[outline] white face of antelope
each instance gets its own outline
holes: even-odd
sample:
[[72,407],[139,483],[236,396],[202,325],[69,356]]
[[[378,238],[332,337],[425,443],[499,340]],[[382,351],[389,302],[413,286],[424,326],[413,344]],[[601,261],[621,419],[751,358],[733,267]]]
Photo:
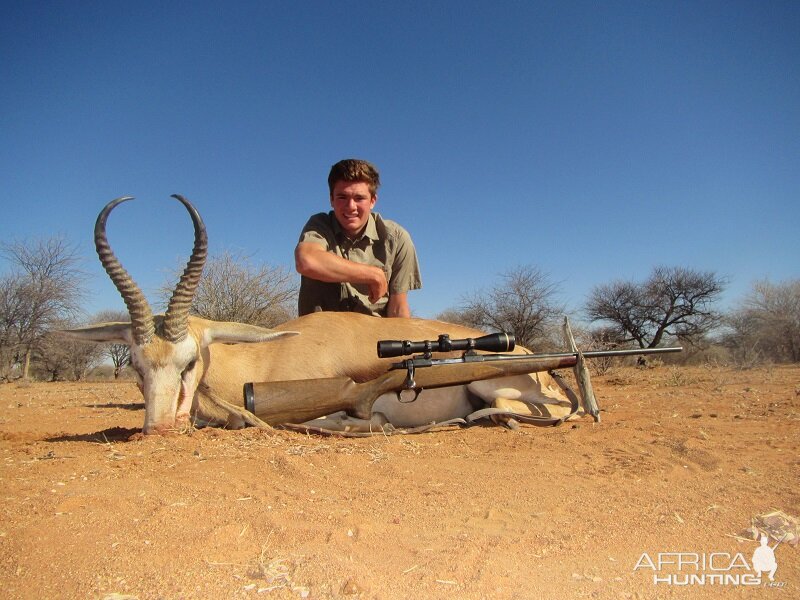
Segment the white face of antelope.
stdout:
[[106,221],[111,211],[118,205],[133,198],[123,197],[111,201],[99,213],[95,226],[95,244],[101,263],[125,302],[130,316],[130,323],[105,323],[61,332],[77,339],[125,344],[130,347],[131,365],[136,374],[145,402],[144,433],[162,433],[183,428],[188,425],[196,391],[204,372],[202,361],[206,346],[215,342],[228,343],[257,343],[296,333],[284,331],[276,331],[239,323],[226,323],[196,320],[195,327],[189,327],[189,311],[206,260],[208,243],[205,225],[196,209],[183,196],[173,195],[188,210],[194,226],[195,238],[193,250],[183,274],[173,292],[164,315],[154,316],[141,290],[117,259],[108,242],[106,234]]
[[[278,331],[241,323],[208,321],[191,317],[192,326],[187,328],[185,337],[177,341],[169,341],[159,333],[154,333],[145,344],[136,342],[132,323],[104,323],[60,332],[74,338],[89,341],[123,344],[130,346],[131,367],[136,374],[138,384],[145,401],[145,419],[143,430],[144,434],[161,434],[184,429],[190,424],[195,393],[209,364],[207,346],[214,343],[235,344],[261,343],[297,334],[291,331]],[[160,333],[163,326],[163,317],[155,316],[153,321]]]
[[200,354],[200,345],[188,327],[190,306],[201,277],[207,254],[208,240],[205,226],[198,212],[190,202],[181,196],[174,195],[186,208],[193,222],[195,236],[193,249],[185,270],[173,292],[163,317],[154,317],[149,305],[141,290],[122,266],[109,245],[106,233],[106,222],[111,211],[120,204],[133,198],[124,196],[111,201],[102,209],[96,220],[94,234],[96,250],[103,266],[126,304],[131,320],[130,324],[105,324],[73,333],[97,341],[114,341],[122,339],[130,346],[132,367],[137,374],[145,402],[145,415],[144,433],[162,432],[187,423],[194,393],[198,385],[197,364]]
[[189,335],[179,342],[169,342],[157,337],[144,346],[131,345],[131,366],[136,374],[138,384],[144,398],[145,408],[144,434],[161,434],[186,428],[190,423],[190,415],[194,394],[197,388],[201,374],[199,345],[193,336]]

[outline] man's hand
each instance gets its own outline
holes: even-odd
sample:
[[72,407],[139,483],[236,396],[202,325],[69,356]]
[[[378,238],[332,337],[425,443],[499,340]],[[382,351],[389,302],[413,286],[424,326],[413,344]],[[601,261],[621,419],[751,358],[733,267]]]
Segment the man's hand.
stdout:
[[368,283],[370,289],[369,300],[373,304],[388,294],[388,283],[384,271],[377,267],[364,265],[368,268],[372,270],[374,275],[374,280]]

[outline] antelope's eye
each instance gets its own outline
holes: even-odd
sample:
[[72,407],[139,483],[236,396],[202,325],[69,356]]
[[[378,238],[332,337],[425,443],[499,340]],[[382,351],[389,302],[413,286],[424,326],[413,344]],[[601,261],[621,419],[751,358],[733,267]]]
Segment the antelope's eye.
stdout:
[[196,360],[192,360],[185,368],[181,376],[185,376],[196,367]]

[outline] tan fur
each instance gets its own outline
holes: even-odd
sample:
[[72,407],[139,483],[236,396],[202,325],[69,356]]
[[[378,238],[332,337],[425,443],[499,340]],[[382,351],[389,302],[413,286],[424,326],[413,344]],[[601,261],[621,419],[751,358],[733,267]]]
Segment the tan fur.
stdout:
[[[440,334],[447,333],[453,338],[479,337],[483,332],[453,324],[424,319],[384,319],[352,313],[323,312],[308,315],[286,323],[272,331],[236,323],[222,323],[189,317],[188,339],[177,343],[168,342],[157,335],[145,347],[131,344],[133,365],[142,376],[141,382],[146,408],[145,433],[173,430],[191,417],[197,422],[235,428],[259,422],[243,412],[243,387],[245,383],[347,376],[358,382],[367,381],[385,372],[396,359],[379,359],[376,351],[377,341],[385,339],[410,340],[436,340]],[[520,400],[525,404],[549,406],[533,412],[568,412],[569,403],[549,374],[540,374],[473,383],[469,389],[491,406],[501,399]],[[431,399],[421,397],[417,406],[401,405],[391,397],[381,399],[378,406],[391,419],[393,415],[398,425],[413,426],[462,416],[470,407],[464,386],[427,393]],[[118,331],[120,324],[105,324],[71,332],[77,337],[108,341],[110,331]],[[253,343],[257,339],[265,339],[277,333],[288,334],[270,341]],[[518,348],[514,353],[525,353],[526,349]]]

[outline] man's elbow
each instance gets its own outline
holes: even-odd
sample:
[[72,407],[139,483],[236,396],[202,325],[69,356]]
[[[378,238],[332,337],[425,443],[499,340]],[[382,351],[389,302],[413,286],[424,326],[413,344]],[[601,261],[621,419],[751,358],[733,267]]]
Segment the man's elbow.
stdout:
[[308,252],[303,250],[299,244],[295,249],[295,267],[298,274],[305,276],[309,276],[312,268],[311,262],[308,257]]

